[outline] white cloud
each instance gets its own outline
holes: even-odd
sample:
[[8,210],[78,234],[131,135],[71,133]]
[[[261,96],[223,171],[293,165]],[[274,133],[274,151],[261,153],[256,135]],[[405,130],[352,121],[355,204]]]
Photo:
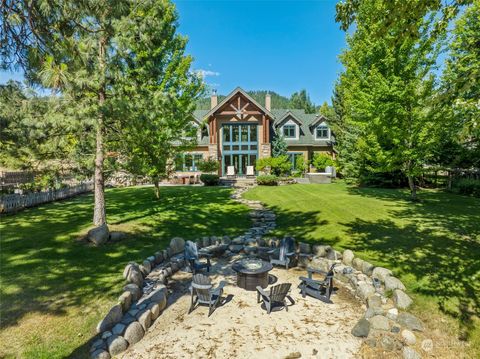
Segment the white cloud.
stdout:
[[210,76],[212,77],[215,76],[220,76],[220,73],[215,71],[207,70],[203,69],[199,69],[194,71],[203,78]]

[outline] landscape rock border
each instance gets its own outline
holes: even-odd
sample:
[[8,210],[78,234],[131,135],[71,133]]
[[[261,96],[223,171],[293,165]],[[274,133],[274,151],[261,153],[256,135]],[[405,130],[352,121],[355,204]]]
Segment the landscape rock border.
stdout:
[[[414,302],[405,292],[405,286],[389,269],[376,266],[356,256],[354,252],[348,249],[340,253],[328,245],[313,244],[298,241],[298,266],[305,268],[309,267],[326,271],[335,263],[335,278],[345,285],[367,307],[364,315],[354,326],[351,332],[356,337],[363,338],[367,345],[381,348],[385,351],[401,351],[404,358],[413,358],[420,355],[412,347],[418,341],[413,331],[423,331],[423,323],[417,318],[406,311]],[[140,264],[133,262],[127,264],[123,273],[126,283],[117,302],[97,325],[98,338],[92,343],[90,351],[91,357],[95,359],[107,359],[119,354],[132,345],[140,341],[167,306],[167,292],[166,285],[169,277],[186,265],[183,255],[185,243],[184,238],[174,237],[167,248],[156,252],[147,258]],[[276,227],[276,215],[259,201],[245,200],[241,195],[249,188],[237,187],[230,198],[251,208],[250,216],[253,226],[243,234],[232,239],[228,236],[215,236],[199,238],[195,241],[200,251],[215,256],[231,257],[241,252],[268,260],[268,252],[279,247],[281,240],[276,238],[267,239],[263,236]]]

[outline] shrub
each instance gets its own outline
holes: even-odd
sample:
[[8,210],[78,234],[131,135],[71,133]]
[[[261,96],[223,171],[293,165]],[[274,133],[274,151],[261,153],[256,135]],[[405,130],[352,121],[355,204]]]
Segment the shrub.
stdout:
[[216,160],[212,158],[207,158],[209,159],[199,161],[198,165],[197,163],[197,168],[202,172],[209,173],[213,173],[218,171],[219,167],[219,162]]
[[214,174],[202,174],[200,175],[200,179],[204,184],[206,186],[215,186],[219,184],[219,176]]
[[258,186],[259,185],[272,186],[276,186],[278,183],[278,177],[274,175],[261,175],[256,178]]
[[470,179],[460,179],[455,182],[454,183],[453,187],[455,191],[461,194],[468,195],[472,195],[476,197],[480,197],[480,180]]
[[316,153],[313,158],[312,160],[312,164],[316,169],[318,171],[324,170],[328,166],[332,166],[334,165],[334,161],[331,157],[330,155],[323,153]]
[[289,174],[291,170],[292,166],[290,161],[287,156],[281,156],[275,157],[262,158],[256,161],[256,170],[265,172],[268,174],[272,174],[276,176],[281,176]]

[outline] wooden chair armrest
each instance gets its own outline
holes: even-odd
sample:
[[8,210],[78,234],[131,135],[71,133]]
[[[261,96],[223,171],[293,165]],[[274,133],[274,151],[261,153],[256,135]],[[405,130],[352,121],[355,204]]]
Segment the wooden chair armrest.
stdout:
[[263,296],[268,297],[269,297],[269,292],[265,291],[262,287],[258,286],[256,288],[257,292]]
[[221,281],[217,287],[210,292],[213,294],[219,294],[224,291],[223,290],[223,289],[227,283],[225,281]]
[[308,274],[313,273],[327,275],[327,271],[326,273],[325,271],[311,268],[307,268],[307,272],[310,273]]

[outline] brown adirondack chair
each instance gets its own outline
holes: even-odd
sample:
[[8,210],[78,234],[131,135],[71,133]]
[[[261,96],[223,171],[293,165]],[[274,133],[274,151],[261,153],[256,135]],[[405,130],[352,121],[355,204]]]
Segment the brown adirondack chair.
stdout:
[[191,295],[191,305],[188,313],[190,314],[194,309],[196,305],[209,305],[209,312],[208,316],[210,316],[216,308],[220,302],[223,292],[223,287],[227,284],[222,280],[217,288],[213,288],[210,279],[206,276],[202,274],[194,274],[192,282],[190,289]]
[[[256,287],[257,293],[257,303],[264,302],[268,314],[272,313],[271,312],[272,308],[277,307],[284,307],[288,312],[288,307],[286,303],[286,297],[290,290],[292,283],[283,283],[274,286],[269,289],[271,290],[265,290],[259,286]],[[294,304],[293,300],[290,297],[291,304]]]

